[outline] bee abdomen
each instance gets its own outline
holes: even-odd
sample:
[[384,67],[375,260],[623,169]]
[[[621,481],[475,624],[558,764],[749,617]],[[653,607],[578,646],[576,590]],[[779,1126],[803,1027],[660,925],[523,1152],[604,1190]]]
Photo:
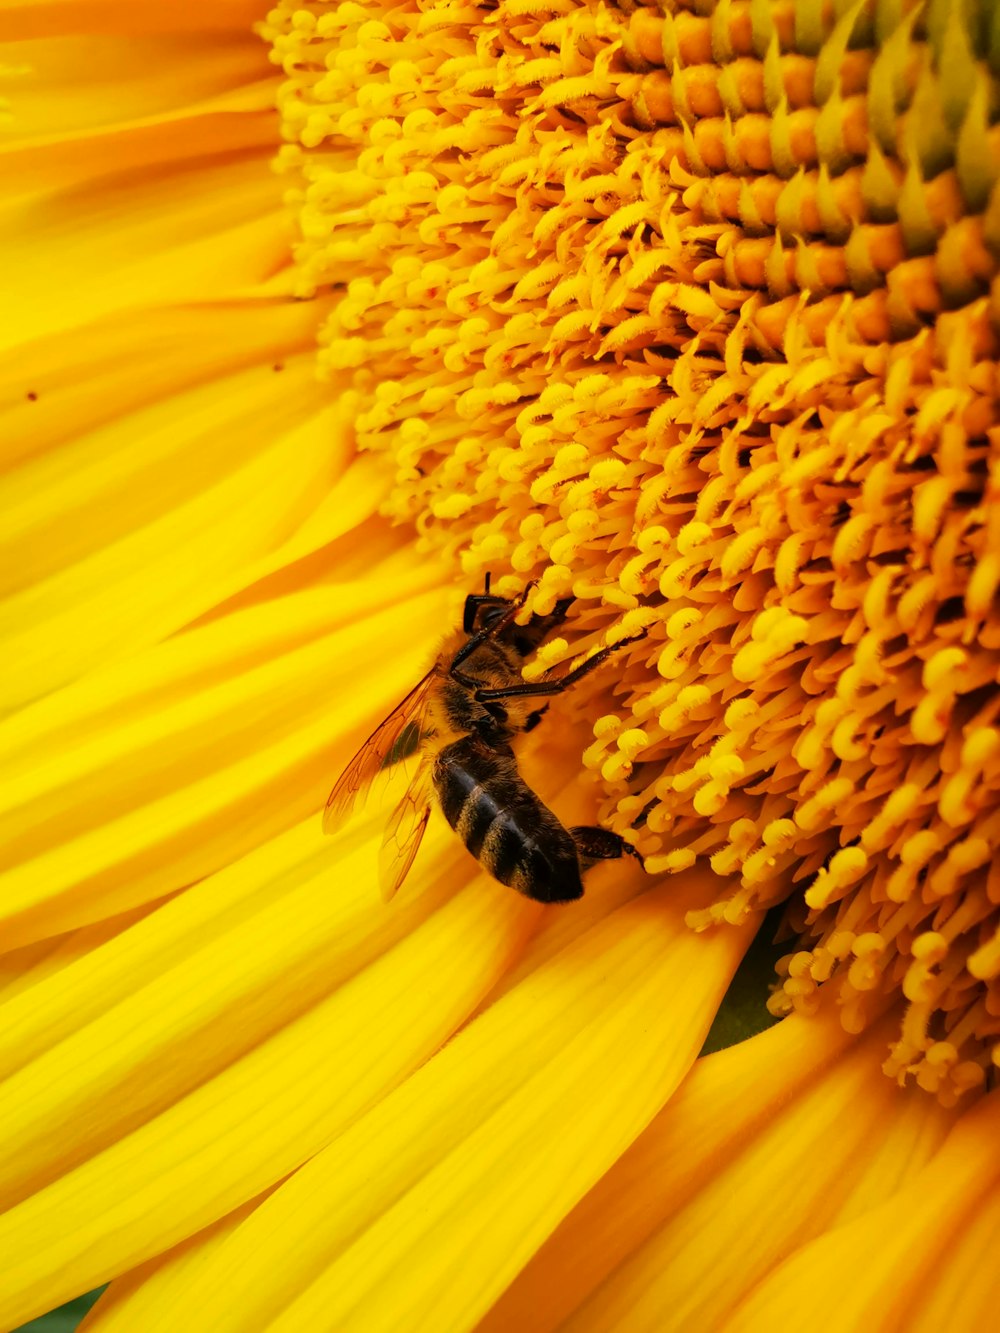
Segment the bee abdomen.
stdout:
[[538,901],[567,901],[580,897],[583,892],[577,848],[569,832],[505,762],[505,757],[482,747],[471,737],[446,747],[436,759],[433,780],[444,815],[470,852],[495,879]]
[[491,873],[503,883],[509,883],[509,875],[513,872],[524,848],[524,836],[509,812],[487,785],[477,781],[465,770],[454,766],[444,771],[437,785],[443,811],[449,823],[458,834],[471,854],[481,861]]
[[517,886],[517,880],[528,875],[528,860],[532,847],[508,812],[502,810],[489,826],[481,848],[475,853],[491,874],[503,884]]
[[[443,762],[440,756],[435,765],[433,780],[443,812],[448,822],[471,850],[476,839],[480,845],[490,823],[497,813],[497,808],[474,775],[459,764]],[[447,756],[448,750],[442,753]]]
[[[466,799],[455,828],[470,852],[499,882],[534,897],[551,877],[554,868],[533,835],[527,832],[526,823],[519,820],[517,811],[500,807],[492,794],[485,787],[476,787]],[[575,851],[570,845],[569,853],[574,879],[576,867]]]

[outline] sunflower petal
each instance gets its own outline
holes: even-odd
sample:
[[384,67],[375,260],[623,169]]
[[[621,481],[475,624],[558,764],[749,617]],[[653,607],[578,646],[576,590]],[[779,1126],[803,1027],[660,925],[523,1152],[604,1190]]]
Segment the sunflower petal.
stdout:
[[145,1328],[161,1314],[164,1300],[170,1298],[178,1283],[197,1281],[202,1270],[213,1262],[218,1251],[232,1233],[260,1202],[259,1198],[241,1206],[163,1255],[139,1265],[112,1283],[78,1327],[77,1333],[135,1333],[136,1329]]
[[[769,1118],[755,1121],[737,1107],[728,1124],[730,1139],[721,1152],[706,1156],[689,1119],[672,1126],[669,1106],[659,1146],[669,1152],[658,1160],[675,1164],[683,1151],[695,1159],[681,1167],[679,1191],[661,1170],[662,1188],[652,1196],[645,1188],[626,1202],[626,1212],[634,1212],[643,1199],[665,1211],[665,1221],[560,1327],[576,1330],[622,1328],[680,1333],[691,1328],[720,1328],[737,1302],[791,1250],[835,1223],[892,1194],[931,1157],[950,1127],[951,1115],[916,1088],[903,1092],[882,1075],[877,1058],[887,1037],[883,1026],[852,1045],[814,1079],[800,1084],[794,1101],[781,1096],[790,1092],[780,1069],[757,1077],[774,1091]],[[697,1192],[684,1196],[692,1165],[700,1165],[705,1174]],[[702,1111],[709,1124],[720,1116],[721,1105],[703,1102]],[[585,1248],[595,1246],[592,1229]]]
[[[1000,1286],[996,1259],[996,1193],[1000,1175],[1000,1094],[992,1093],[962,1116],[936,1155],[908,1185],[879,1206],[795,1252],[753,1292],[724,1326],[727,1333],[744,1333],[780,1327],[787,1318],[800,1319],[804,1300],[809,1300],[810,1326],[828,1333],[872,1328],[980,1329],[992,1328]],[[944,1305],[945,1297],[957,1297],[956,1305]],[[941,1291],[936,1289],[939,1272],[943,1278]]]
[[[103,1095],[91,1103],[96,1122],[88,1133],[66,1133],[61,1163],[52,1154],[53,1138],[13,1167],[24,1187],[51,1177],[54,1166],[69,1169],[0,1217],[0,1248],[6,1257],[0,1320],[12,1325],[151,1257],[202,1228],[289,1173],[440,1047],[517,953],[538,915],[538,906],[499,890],[461,893],[429,916],[405,938],[311,1007],[241,1053],[232,1050],[233,1023],[212,1035],[210,1007],[203,1010],[203,1058],[226,1065],[161,1110],[156,1109],[189,1084],[194,1065],[187,1058],[176,1070],[162,1064],[137,1081],[123,1044],[114,1081],[115,1052],[106,1057],[92,1082],[103,1083]],[[54,1052],[48,1091],[25,1070],[24,1099],[5,1099],[6,1116],[41,1114],[61,1115],[52,1105],[52,1087],[64,1087],[71,1068],[79,1071],[73,1051],[97,1056],[92,1024],[64,1053]],[[224,1004],[242,957],[226,948],[229,977],[207,978],[202,993],[182,1002],[183,968],[162,981],[189,1014],[201,1006]],[[160,1011],[166,991],[140,1017],[133,1002],[121,1017],[181,1035],[174,1015]],[[381,910],[374,882],[355,873],[331,891],[331,906],[352,884]],[[256,962],[273,969],[267,958],[285,951],[273,937],[260,939]],[[262,992],[249,1022],[269,1027],[266,992]],[[295,991],[295,978],[285,970],[285,999]],[[96,1153],[81,1162],[76,1144]],[[109,1116],[118,1122],[110,1133],[100,1127]],[[286,939],[297,933],[293,918],[283,931]],[[119,1096],[125,1099],[124,1111],[114,1112]],[[119,1030],[127,1046],[127,1022]]]
[[[0,726],[8,759],[3,798],[8,870],[4,876],[1,914],[10,947],[121,911],[173,891],[241,854],[320,806],[337,768],[335,755],[359,741],[411,682],[427,649],[427,626],[440,611],[440,593],[416,595],[406,604],[337,629],[337,624],[373,600],[366,587],[332,593],[317,590],[253,607],[202,627],[54,695]],[[394,593],[426,585],[426,572],[416,571]],[[332,706],[337,699],[356,700],[354,717]],[[388,656],[380,646],[396,637],[405,645]],[[359,661],[368,666],[363,690],[358,677]]]
[[[700,1044],[716,1003],[753,929],[753,923],[697,941],[685,928],[672,883],[649,892],[611,915],[540,967],[483,1013],[434,1059],[277,1191],[236,1233],[196,1285],[180,1290],[151,1330],[194,1321],[194,1327],[224,1331],[274,1328],[470,1328],[583,1192],[622,1151],[676,1085]],[[264,1246],[270,1256],[264,1265],[254,1258]]]

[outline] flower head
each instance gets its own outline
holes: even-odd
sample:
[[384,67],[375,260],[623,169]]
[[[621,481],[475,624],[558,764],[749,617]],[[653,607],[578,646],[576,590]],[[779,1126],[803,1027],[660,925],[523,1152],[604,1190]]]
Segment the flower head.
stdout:
[[[864,1322],[961,1307],[973,1328],[996,1304],[994,1270],[974,1261],[995,1218],[997,1093],[978,1098],[998,1035],[998,467],[996,459],[996,42],[974,5],[672,4],[660,11],[569,0],[322,4],[201,4],[16,9],[23,44],[6,65],[28,77],[6,218],[15,244],[5,541],[11,669],[5,681],[0,1135],[1,1320],[10,1324],[113,1277],[89,1325],[96,1330],[472,1327],[689,1323],[762,1329],[878,1250],[846,1309]],[[381,817],[324,840],[316,813],[339,768],[415,679],[455,601],[455,564],[465,593],[490,569],[503,595],[537,578],[530,611],[575,599],[566,623],[525,670],[529,679],[641,631],[624,670],[587,680],[536,735],[560,815],[594,817],[636,840],[647,864],[596,873],[581,904],[554,914],[491,883],[442,828],[432,829],[406,893],[386,911],[374,886]],[[763,910],[779,903],[798,945],[782,963],[772,1008],[797,1011],[772,1032],[690,1067]],[[119,101],[77,93],[72,133],[51,124],[51,86],[113,68]]]
[[[308,291],[352,273],[321,334],[321,362],[331,374],[350,369],[361,392],[358,444],[389,456],[396,475],[387,513],[418,525],[422,549],[459,556],[469,576],[509,568],[501,592],[537,577],[536,609],[574,595],[576,630],[622,636],[648,627],[644,677],[630,676],[583,756],[608,793],[603,817],[621,831],[641,817],[640,846],[653,873],[709,864],[728,884],[692,922],[697,929],[796,897],[793,920],[803,945],[783,961],[773,1011],[813,1010],[819,985],[836,988],[849,1026],[867,1023],[888,995],[910,1001],[885,1068],[952,1100],[983,1081],[1000,1028],[998,581],[1000,573],[994,299],[1000,164],[990,120],[997,89],[978,26],[961,7],[845,7],[718,4],[709,12],[513,1],[480,11],[286,3],[265,25],[282,68],[283,165],[299,183],[299,272]],[[561,637],[539,655],[538,672],[581,650]]]

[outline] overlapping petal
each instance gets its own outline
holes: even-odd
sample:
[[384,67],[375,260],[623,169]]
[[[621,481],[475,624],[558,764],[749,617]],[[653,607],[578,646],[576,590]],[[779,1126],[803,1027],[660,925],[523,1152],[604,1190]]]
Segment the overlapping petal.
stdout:
[[275,142],[274,81],[263,50],[248,27],[267,7],[243,3],[179,6],[152,1],[140,7],[74,4],[4,6],[4,89],[11,115],[10,129],[0,150],[0,233],[7,262],[1,279],[7,312],[2,337],[6,343],[22,343],[51,332],[85,326],[112,312],[223,298],[271,281],[288,263],[289,228],[282,209],[280,183],[266,167]]
[[[155,642],[209,607],[293,536],[346,466],[346,420],[318,391],[308,353],[322,309],[287,300],[290,234],[277,179],[267,166],[276,132],[271,75],[260,44],[245,27],[247,7],[223,5],[199,22],[179,23],[172,6],[151,3],[140,23],[99,5],[12,6],[15,37],[3,61],[16,125],[1,152],[4,336],[9,341],[0,388],[0,448],[9,470],[0,499],[4,570],[0,619],[6,650],[2,706],[17,707],[121,653]],[[154,78],[145,78],[150,53],[163,48]],[[113,79],[126,85],[120,103],[109,96]]]
[[[191,1276],[186,1266],[172,1286],[162,1285],[159,1317],[142,1305],[150,1330],[182,1322],[205,1330],[322,1327],[470,1327],[570,1208],[643,1127],[689,1066],[753,925],[699,942],[686,930],[674,886],[663,886],[620,908],[539,966],[461,1032],[444,1050],[298,1172],[221,1242],[213,1242],[214,1257]],[[705,898],[713,886],[691,884],[685,899]],[[120,1321],[126,1307],[112,1296],[109,1306]]]
[[[321,587],[242,608],[91,676],[19,713],[4,724],[5,781],[3,795],[6,870],[0,906],[8,948],[60,932],[162,896],[223,865],[320,805],[340,762],[424,668],[442,598],[428,588],[428,570],[394,573],[390,558],[381,611],[368,585]],[[387,653],[385,645],[402,632],[407,646]]]
[[[164,957],[160,974],[68,1036],[8,1081],[0,1130],[5,1143],[19,1145],[6,1159],[0,1239],[6,1262],[0,1322],[15,1323],[148,1258],[202,1228],[280,1179],[314,1153],[442,1045],[514,958],[540,909],[512,894],[478,888],[454,895],[454,850],[450,845],[436,876],[426,871],[429,887],[392,919],[385,915],[374,882],[375,847],[366,839],[345,859],[311,823],[286,839],[280,871],[270,848],[225,872],[228,880],[248,876],[241,899],[208,932],[202,948],[192,942],[173,962]],[[107,946],[119,954],[129,951],[128,931]],[[188,893],[161,911],[187,910]],[[135,928],[157,929],[157,913]]]
[[[787,1068],[779,1039],[753,1038],[743,1059],[757,1058],[757,1078],[770,1092],[766,1115],[761,1117],[753,1096],[714,1097],[692,1076],[690,1090],[664,1111],[660,1142],[647,1146],[646,1161],[658,1165],[659,1189],[641,1191],[648,1207],[666,1210],[655,1230],[573,1312],[562,1326],[575,1329],[616,1328],[677,1330],[721,1327],[729,1310],[790,1251],[846,1215],[854,1214],[891,1194],[927,1160],[946,1133],[951,1117],[918,1091],[903,1092],[882,1077],[876,1058],[882,1031],[837,1052],[826,1069]],[[711,1081],[711,1063],[735,1063],[728,1051],[706,1061],[706,1083]],[[709,1148],[710,1138],[700,1125],[712,1126],[728,1139]],[[833,1035],[828,1031],[817,1035],[821,1052]],[[634,1213],[640,1199],[633,1197],[625,1206]]]
[[985,1330],[993,1326],[1000,1292],[1000,1277],[995,1259],[1000,1213],[996,1197],[1000,1166],[1000,1096],[994,1091],[961,1117],[938,1152],[905,1188],[858,1217],[815,1239],[777,1268],[722,1326],[729,1333],[757,1333],[799,1316],[804,1300],[810,1301],[810,1325],[827,1333],[841,1333],[868,1328],[925,1333],[944,1328]]

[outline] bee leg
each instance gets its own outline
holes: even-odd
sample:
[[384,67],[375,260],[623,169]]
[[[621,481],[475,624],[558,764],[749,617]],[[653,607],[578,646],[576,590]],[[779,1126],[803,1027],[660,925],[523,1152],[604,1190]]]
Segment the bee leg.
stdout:
[[495,595],[473,594],[466,598],[463,615],[462,629],[467,634],[472,633],[476,625],[477,618],[482,608],[493,608],[497,611],[508,606],[510,601]]
[[599,826],[576,826],[568,829],[576,845],[581,864],[585,868],[599,860],[617,859],[624,855],[629,855],[643,864],[642,858],[635,848],[620,835]]
[[548,633],[566,619],[569,608],[575,600],[572,596],[558,600],[555,604],[552,611],[544,615],[534,614],[528,626],[544,627],[544,633]]
[[[483,630],[490,629],[505,609],[514,604],[511,599],[490,593],[490,577],[487,573],[483,594],[469,594],[465,600],[462,627],[465,634],[471,634],[476,628]],[[575,598],[567,597],[556,602],[552,612],[545,616],[533,616],[520,637],[524,642],[517,644],[522,656],[526,656],[537,647],[538,643],[558,625],[565,620],[568,610]],[[477,626],[477,621],[483,608],[485,613]]]
[[536,682],[525,682],[497,689],[477,689],[475,697],[478,702],[487,703],[515,697],[532,697],[557,695],[563,692],[620,650],[647,637],[644,631],[602,649],[566,675],[557,679],[546,679]]
[[472,634],[480,608],[485,607],[499,608],[510,606],[510,600],[490,593],[490,573],[487,572],[484,579],[484,588],[482,594],[470,594],[465,601],[463,617],[463,631],[467,634]]
[[541,708],[532,712],[528,715],[521,730],[528,733],[538,725],[548,708],[547,704]]
[[530,594],[537,585],[537,579],[527,584],[519,598],[514,601],[499,600],[504,602],[505,608],[501,614],[491,621],[489,625],[473,634],[462,647],[452,660],[449,669],[449,674],[464,684],[472,684],[470,680],[456,670],[482,643],[494,638],[513,622],[517,614],[525,604]]
[[525,626],[515,626],[511,632],[509,641],[521,657],[529,657],[550,636],[555,629],[565,621],[568,610],[575,599],[568,597],[556,602],[551,612],[544,615],[534,614]]

